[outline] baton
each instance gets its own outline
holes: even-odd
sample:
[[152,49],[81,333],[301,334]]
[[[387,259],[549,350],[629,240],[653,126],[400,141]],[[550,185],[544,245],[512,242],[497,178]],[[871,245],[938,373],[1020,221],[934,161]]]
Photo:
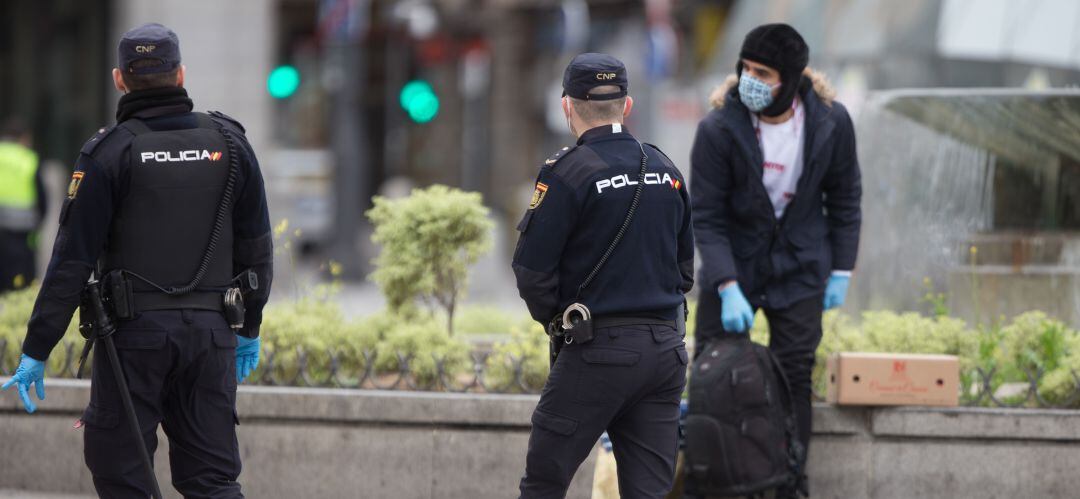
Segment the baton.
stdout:
[[162,495],[155,475],[150,457],[139,424],[133,403],[112,336],[116,328],[105,310],[100,291],[100,284],[96,281],[92,281],[88,285],[92,305],[99,329],[99,338],[104,344],[120,393],[122,401],[128,416],[130,428],[135,437],[138,448],[152,488],[152,498],[157,499],[162,499]]

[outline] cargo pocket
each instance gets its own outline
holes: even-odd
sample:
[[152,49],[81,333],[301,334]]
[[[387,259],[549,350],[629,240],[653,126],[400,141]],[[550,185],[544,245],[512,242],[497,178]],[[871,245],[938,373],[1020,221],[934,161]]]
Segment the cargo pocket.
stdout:
[[[138,327],[126,327],[113,334],[113,340],[123,367],[126,382],[131,393],[136,393],[155,398],[162,388],[163,381],[168,371],[167,350],[167,330],[162,328]],[[115,387],[114,374],[109,371],[107,384]],[[96,354],[104,354],[105,347],[102,343],[95,347],[100,349]],[[116,402],[119,409],[118,398],[107,404],[97,404],[114,407],[111,402]]]
[[234,332],[229,329],[224,329],[217,328],[212,329],[213,343],[220,348],[231,348],[235,349],[238,345],[238,341]]
[[627,350],[604,348],[593,348],[584,350],[581,353],[582,359],[588,364],[595,365],[618,366],[631,366],[636,365],[640,358],[640,353],[635,351]]
[[215,328],[210,331],[212,344],[206,357],[205,364],[198,378],[198,384],[201,388],[215,392],[230,394],[230,400],[234,397],[237,386],[236,373],[236,349],[238,341],[234,332],[227,328]]
[[589,405],[601,405],[622,400],[625,381],[628,377],[630,368],[636,366],[640,359],[640,353],[635,351],[609,348],[590,347],[581,350],[580,355],[584,364],[579,372],[576,389],[576,400],[581,403]]
[[536,409],[532,417],[532,424],[536,427],[564,436],[571,436],[576,430],[578,422],[572,419],[545,411],[540,409]]
[[685,346],[680,346],[675,349],[676,355],[680,364],[684,366],[688,365],[689,356]]
[[119,416],[118,412],[105,408],[91,402],[85,409],[81,417],[81,421],[87,426],[100,429],[111,429],[116,427],[119,420]]

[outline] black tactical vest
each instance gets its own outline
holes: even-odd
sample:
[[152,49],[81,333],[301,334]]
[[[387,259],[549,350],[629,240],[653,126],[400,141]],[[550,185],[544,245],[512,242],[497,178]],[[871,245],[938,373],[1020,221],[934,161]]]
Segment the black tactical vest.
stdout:
[[[195,275],[206,252],[231,165],[229,147],[217,124],[208,115],[196,113],[198,128],[154,131],[135,118],[120,124],[135,135],[130,150],[130,182],[128,191],[113,219],[105,252],[100,265],[103,275],[115,270],[129,271],[167,289],[187,285]],[[199,304],[220,302],[221,290],[229,286],[232,276],[233,227],[231,212],[226,217],[207,272],[195,292],[177,296],[166,296],[141,279],[131,279],[135,300],[141,310],[176,308],[215,308]]]

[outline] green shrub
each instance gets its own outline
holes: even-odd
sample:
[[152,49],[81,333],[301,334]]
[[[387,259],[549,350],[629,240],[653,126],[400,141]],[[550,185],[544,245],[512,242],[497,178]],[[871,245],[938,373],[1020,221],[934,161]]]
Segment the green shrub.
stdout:
[[305,299],[300,301],[269,305],[265,313],[262,331],[264,351],[274,356],[273,368],[277,379],[289,381],[297,374],[297,361],[301,351],[307,351],[307,371],[314,382],[319,383],[326,379],[330,366],[330,352],[337,355],[343,383],[352,384],[366,371],[365,353],[373,358],[372,372],[377,375],[398,373],[401,368],[398,354],[408,359],[410,372],[420,385],[431,385],[436,377],[435,358],[444,359],[447,372],[457,372],[469,367],[469,346],[463,341],[449,337],[443,328],[431,315],[414,310],[407,310],[400,314],[383,311],[355,321],[345,319],[339,305],[334,301]]
[[486,364],[486,382],[488,387],[495,389],[515,390],[515,376],[512,361],[522,362],[522,381],[532,391],[539,390],[545,384],[549,371],[549,341],[543,327],[534,322],[526,327],[515,327],[507,340],[495,344]]
[[[4,293],[0,293],[0,342],[6,342],[6,347],[0,352],[2,365],[12,370],[18,365],[23,340],[27,330],[27,325],[40,287],[35,285],[30,287]],[[48,373],[59,373],[69,364],[75,365],[85,341],[78,332],[78,312],[76,312],[63,337],[48,359]],[[74,359],[68,359],[66,353],[69,348]]]
[[515,328],[527,330],[534,321],[526,312],[514,313],[495,306],[475,305],[462,306],[454,321],[454,332],[467,335],[474,334],[508,334]]
[[459,373],[471,366],[470,359],[470,346],[462,340],[448,336],[444,328],[431,316],[421,316],[409,321],[400,321],[386,333],[379,343],[377,350],[376,368],[380,371],[397,371],[401,369],[398,354],[408,357],[409,371],[420,385],[426,386],[437,382],[436,358],[444,361],[444,370],[449,374]]
[[480,194],[466,192],[440,185],[414,190],[410,196],[401,199],[373,198],[374,206],[366,214],[375,226],[371,240],[382,247],[371,276],[387,299],[390,310],[396,313],[419,302],[434,310],[441,307],[447,318],[447,329],[452,336],[456,308],[466,287],[468,267],[490,248],[489,233],[493,225],[488,216],[489,210],[483,205]]
[[341,371],[347,373],[361,373],[365,367],[362,352],[365,347],[375,344],[378,340],[377,332],[361,327],[358,323],[346,320],[339,306],[335,302],[311,298],[307,298],[298,301],[274,303],[266,307],[260,335],[265,359],[272,357],[273,362],[262,362],[256,375],[263,375],[263,370],[273,368],[275,378],[281,380],[291,380],[297,373],[300,351],[307,352],[307,371],[315,382],[321,382],[329,374],[330,354],[338,354]]
[[1032,311],[1017,316],[1011,323],[1000,329],[997,347],[994,351],[995,365],[1000,366],[994,379],[995,386],[1002,382],[1029,382],[1028,374],[1040,377],[1039,393],[1051,403],[1058,404],[1066,400],[1077,388],[1073,373],[1080,374],[1080,334],[1060,321],[1050,318],[1042,311]]

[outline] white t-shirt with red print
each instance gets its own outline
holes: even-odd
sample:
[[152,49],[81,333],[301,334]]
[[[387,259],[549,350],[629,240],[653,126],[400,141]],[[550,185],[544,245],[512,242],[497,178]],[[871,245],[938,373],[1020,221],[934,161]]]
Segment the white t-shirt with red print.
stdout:
[[756,114],[751,115],[764,158],[762,181],[770,197],[777,220],[781,217],[785,209],[795,195],[798,182],[804,167],[804,146],[805,114],[798,99],[795,99],[792,105],[794,112],[791,118],[784,122],[776,124],[770,124],[760,120]]

